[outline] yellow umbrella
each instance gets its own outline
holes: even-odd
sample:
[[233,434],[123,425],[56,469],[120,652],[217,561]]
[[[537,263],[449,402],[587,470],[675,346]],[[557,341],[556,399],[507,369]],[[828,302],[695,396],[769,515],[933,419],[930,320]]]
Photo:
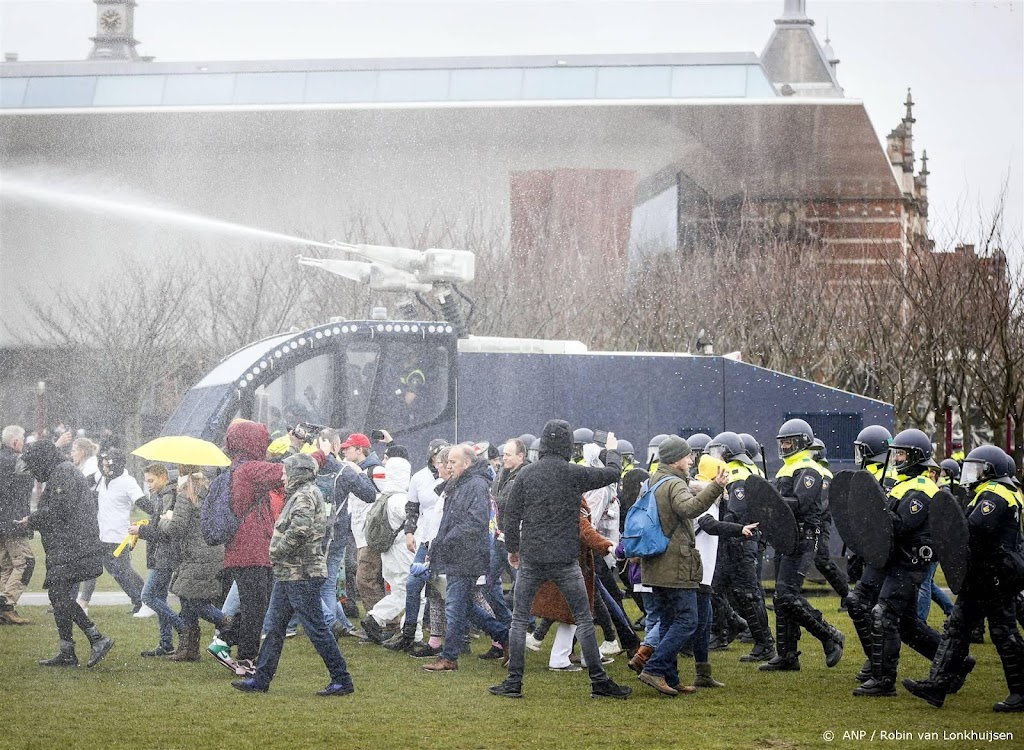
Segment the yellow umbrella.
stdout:
[[226,467],[231,465],[231,460],[219,447],[208,441],[188,436],[163,436],[149,442],[135,450],[131,454],[153,461],[200,466]]

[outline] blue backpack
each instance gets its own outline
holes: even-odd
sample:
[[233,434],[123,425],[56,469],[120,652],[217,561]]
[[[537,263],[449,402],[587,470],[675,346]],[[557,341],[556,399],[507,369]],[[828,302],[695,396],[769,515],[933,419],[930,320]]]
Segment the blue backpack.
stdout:
[[649,557],[663,554],[669,546],[670,536],[665,535],[661,527],[655,492],[661,485],[674,477],[665,477],[656,483],[653,487],[649,487],[649,480],[642,483],[640,496],[627,513],[621,539],[626,558]]
[[[231,508],[231,493],[233,469],[228,469],[213,480],[200,507],[200,531],[205,542],[211,546],[225,545],[234,538],[243,519],[237,518]],[[246,513],[252,510],[252,505]]]

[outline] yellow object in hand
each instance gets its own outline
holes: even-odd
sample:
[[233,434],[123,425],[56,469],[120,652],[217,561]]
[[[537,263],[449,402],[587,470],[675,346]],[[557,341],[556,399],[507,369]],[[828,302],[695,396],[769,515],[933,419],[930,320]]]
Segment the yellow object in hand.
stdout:
[[[120,557],[125,548],[134,549],[138,540],[138,535],[129,533],[119,546],[112,553],[114,557]],[[149,520],[139,520],[136,525],[141,526],[149,524]]]

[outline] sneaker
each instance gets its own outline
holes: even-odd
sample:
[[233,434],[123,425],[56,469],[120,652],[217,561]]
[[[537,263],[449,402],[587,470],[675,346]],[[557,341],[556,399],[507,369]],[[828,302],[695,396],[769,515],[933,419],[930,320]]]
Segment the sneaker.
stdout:
[[285,638],[293,638],[297,636],[297,628],[290,628],[285,631]]
[[162,657],[169,656],[175,653],[173,647],[170,648],[159,645],[155,649],[140,652],[140,656],[145,657]]
[[234,672],[238,676],[251,676],[255,674],[256,670],[255,666],[251,660],[239,660],[235,662]]
[[433,647],[428,644],[421,643],[412,647],[409,653],[413,658],[433,658],[439,656],[443,649],[441,646]]
[[516,683],[507,679],[500,684],[487,688],[491,694],[498,696],[510,698],[522,698],[522,688],[520,683]]
[[532,634],[527,634],[525,641],[525,648],[532,651],[537,652],[541,650],[542,645],[542,641],[535,638]]
[[622,649],[616,641],[605,641],[599,646],[599,650],[602,656],[613,656],[622,653]]
[[242,692],[254,693],[259,692],[265,693],[269,691],[269,686],[261,686],[252,678],[248,678],[243,680],[235,681],[231,683],[232,687]]
[[351,683],[331,683],[323,689],[317,692],[318,696],[326,697],[335,696],[349,695],[355,692],[354,687]]
[[215,639],[207,648],[207,652],[211,654],[218,662],[233,673],[236,673],[237,664],[231,656],[231,649],[225,642],[219,639]]
[[566,673],[577,672],[581,672],[583,668],[578,665],[570,663],[569,665],[558,667],[553,667],[549,666],[549,671],[556,672],[562,672]]
[[493,644],[488,651],[478,656],[479,660],[489,660],[504,659],[506,652],[500,647]]
[[624,700],[631,696],[632,689],[628,687],[619,685],[610,679],[597,681],[592,683],[591,698],[612,698]]
[[151,617],[156,615],[156,612],[147,605],[143,604],[133,613],[133,617],[137,619],[142,619]]

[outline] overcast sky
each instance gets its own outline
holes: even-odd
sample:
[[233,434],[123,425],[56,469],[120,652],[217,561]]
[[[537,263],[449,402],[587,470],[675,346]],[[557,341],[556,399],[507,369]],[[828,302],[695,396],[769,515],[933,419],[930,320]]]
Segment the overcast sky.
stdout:
[[[782,0],[708,2],[468,0],[461,2],[359,2],[138,0],[135,30],[140,52],[163,61],[528,54],[752,51],[760,54],[783,7]],[[913,89],[916,155],[928,149],[933,230],[942,245],[957,214],[975,217],[980,209],[989,211],[1006,180],[1008,230],[1020,239],[1024,196],[1024,5],[1020,2],[954,0],[917,2],[808,0],[807,11],[821,40],[828,32],[840,62],[837,75],[848,97],[863,100],[881,140],[900,121],[907,87]],[[89,53],[97,9],[91,0],[0,0],[0,48],[25,60],[83,59]]]

